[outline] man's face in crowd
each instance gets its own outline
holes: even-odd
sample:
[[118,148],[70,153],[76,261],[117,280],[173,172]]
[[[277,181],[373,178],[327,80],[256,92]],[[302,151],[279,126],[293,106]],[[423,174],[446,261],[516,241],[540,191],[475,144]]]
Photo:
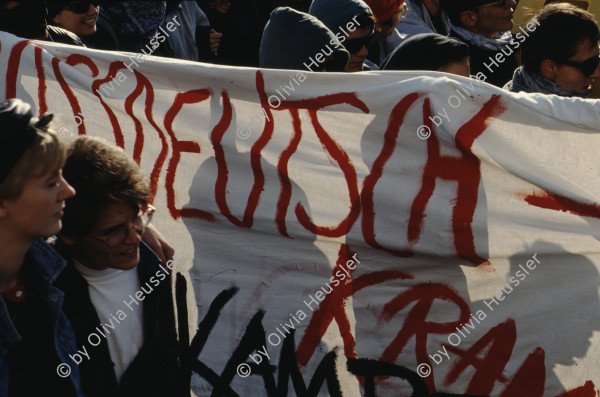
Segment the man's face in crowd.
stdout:
[[[362,71],[363,64],[368,54],[367,46],[371,43],[364,43],[360,48],[360,49],[353,53],[351,53],[346,67],[346,72],[357,72]],[[372,33],[372,29],[368,27],[359,27],[353,32],[349,32],[349,35],[344,44],[351,40],[356,40],[363,39],[367,37]]]
[[139,233],[131,227],[137,211],[124,203],[115,203],[110,205],[102,212],[97,224],[89,234],[75,240],[66,238],[67,244],[72,245],[73,256],[84,265],[92,269],[101,270],[108,268],[127,270],[134,268],[139,262],[139,245],[142,239]]
[[473,19],[471,25],[466,27],[476,34],[480,34],[489,38],[493,38],[497,33],[511,30],[513,26],[513,15],[516,4],[515,0],[506,0],[502,6],[501,2],[479,8],[475,11],[470,11],[470,15]]
[[[600,78],[600,71],[597,66],[591,75],[587,75],[582,71],[576,67],[568,65],[560,64],[560,62],[556,62],[555,72],[549,79],[558,85],[565,88],[581,92],[585,92],[590,93],[594,79]],[[598,58],[599,54],[599,43],[594,43],[591,39],[587,38],[578,45],[576,53],[567,61],[579,62],[583,62],[592,58]]]

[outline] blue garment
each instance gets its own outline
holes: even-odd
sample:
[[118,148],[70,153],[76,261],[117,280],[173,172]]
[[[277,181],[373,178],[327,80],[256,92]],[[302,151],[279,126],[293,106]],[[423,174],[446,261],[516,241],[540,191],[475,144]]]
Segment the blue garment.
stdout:
[[[53,248],[42,240],[33,242],[27,253],[20,273],[28,275],[23,277],[26,293],[26,300],[37,300],[50,321],[47,325],[48,329],[56,330],[55,334],[47,336],[54,342],[47,350],[58,353],[57,362],[72,363],[68,355],[77,352],[74,332],[62,309],[64,293],[52,285],[65,266],[65,260],[57,254]],[[22,339],[14,323],[5,300],[0,295],[0,397],[9,397],[9,380],[11,376],[8,358],[11,348],[15,347]],[[79,368],[71,364],[69,379],[72,389],[71,395],[81,397],[85,396],[82,389]],[[57,368],[48,368],[49,373],[58,379]],[[32,382],[36,382],[37,374],[31,374],[30,378]],[[43,394],[49,396],[54,396],[52,389]],[[15,387],[19,388],[23,385],[10,385],[11,389]]]
[[392,35],[386,39],[385,50],[387,56],[399,45],[406,39],[412,36],[423,33],[437,33],[447,37],[451,31],[450,19],[444,10],[440,8],[440,20],[443,27],[443,31],[437,31],[433,21],[425,5],[420,0],[404,0],[407,7],[407,15],[403,17]]

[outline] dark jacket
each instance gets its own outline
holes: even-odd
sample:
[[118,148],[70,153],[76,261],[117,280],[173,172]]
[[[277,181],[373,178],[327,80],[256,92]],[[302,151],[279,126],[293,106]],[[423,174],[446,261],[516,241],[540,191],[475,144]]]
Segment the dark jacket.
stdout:
[[85,47],[82,41],[78,36],[71,32],[65,29],[56,26],[48,25],[47,29],[48,31],[48,37],[47,41],[49,41],[66,44]]
[[[179,363],[177,338],[170,275],[156,286],[149,282],[150,278],[168,268],[160,266],[160,262],[156,256],[143,242],[140,246],[140,262],[137,267],[141,287],[154,289],[143,300],[143,313],[144,343],[134,360],[123,374],[118,385],[106,338],[101,338],[101,343],[89,352],[90,359],[83,359],[80,365],[84,390],[88,397],[116,397],[121,396],[166,397],[186,395],[184,390],[180,390],[182,383],[179,378],[182,374]],[[91,301],[87,282],[76,269],[63,244],[57,242],[57,249],[69,262],[56,284],[65,291],[64,310],[72,324],[76,336],[78,348],[84,345],[89,346],[88,336],[93,332],[98,334],[97,328],[101,322]]]
[[[499,50],[495,50],[487,49],[476,46],[469,42],[463,39],[452,30],[450,36],[462,41],[469,46],[470,68],[470,74],[476,76],[481,73],[486,77],[485,82],[502,88],[506,83],[512,79],[514,70],[518,67],[516,55],[513,48],[509,46]],[[497,54],[500,54],[497,59]]]
[[[52,284],[65,265],[65,261],[45,241],[39,240],[32,244],[26,255],[20,272],[25,290],[25,303],[12,303],[0,295],[0,397],[31,396],[84,397],[79,368],[72,363],[68,356],[76,352],[75,334],[61,308],[65,295]],[[70,375],[62,378],[56,372],[66,375],[70,370]]]

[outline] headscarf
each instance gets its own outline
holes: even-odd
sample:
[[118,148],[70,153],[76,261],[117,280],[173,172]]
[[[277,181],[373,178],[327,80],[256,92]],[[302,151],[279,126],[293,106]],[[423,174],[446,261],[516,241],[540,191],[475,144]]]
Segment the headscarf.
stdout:
[[405,0],[365,0],[365,2],[371,9],[378,23],[379,22],[383,22],[389,20],[400,7],[401,7]]

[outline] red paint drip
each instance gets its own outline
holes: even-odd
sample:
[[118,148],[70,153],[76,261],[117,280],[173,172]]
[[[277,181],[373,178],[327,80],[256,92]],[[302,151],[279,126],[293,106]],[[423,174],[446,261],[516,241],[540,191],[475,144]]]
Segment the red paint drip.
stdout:
[[275,219],[279,233],[286,237],[290,237],[287,232],[286,221],[287,210],[288,210],[291,198],[292,190],[292,185],[289,178],[288,169],[289,160],[298,147],[302,137],[301,122],[298,109],[290,109],[293,122],[293,135],[289,145],[281,154],[277,167],[279,177],[281,185],[281,193],[277,203],[277,210]]
[[595,388],[594,382],[588,380],[583,386],[565,392],[561,394],[555,397],[596,397],[597,395]]
[[545,366],[544,361],[545,357],[545,353],[543,349],[539,347],[530,353],[523,364],[512,379],[509,385],[505,388],[500,397],[512,397],[516,396],[539,397],[543,397],[545,380]]
[[16,97],[16,88],[17,80],[20,64],[21,55],[23,51],[27,45],[32,44],[29,40],[23,40],[14,45],[12,49],[9,57],[6,75],[6,99],[11,99]]
[[35,65],[38,76],[38,97],[39,109],[38,118],[41,118],[48,110],[46,99],[46,92],[47,88],[44,68],[43,65],[43,56],[42,58],[43,48],[36,46],[35,49]]
[[211,221],[214,221],[214,215],[210,213],[197,209],[191,208],[182,209],[176,208],[174,185],[177,169],[182,153],[200,153],[201,149],[199,143],[192,141],[179,141],[176,137],[172,128],[174,120],[182,108],[184,104],[200,103],[208,99],[212,94],[209,89],[200,89],[177,94],[173,104],[166,113],[164,121],[165,128],[170,138],[173,152],[167,167],[167,172],[165,180],[165,188],[167,196],[167,207],[173,219],[177,219],[183,216]]
[[[325,297],[313,314],[304,334],[297,348],[297,358],[299,365],[305,366],[313,355],[331,322],[335,320],[341,335],[344,345],[344,353],[347,358],[357,358],[354,337],[345,310],[346,300],[355,293],[363,289],[389,280],[400,279],[412,279],[411,275],[403,272],[390,270],[391,271],[381,271],[363,275],[354,280],[349,276],[344,275],[344,283],[333,287],[333,291]],[[337,273],[343,274],[343,265],[352,257],[347,244],[341,244],[336,265],[332,272],[333,278],[341,279],[341,275],[337,275]]]
[[[466,393],[477,395],[490,395],[496,381],[506,382],[507,380],[503,373],[505,367],[509,360],[516,341],[516,327],[515,322],[512,318],[508,318],[507,321],[496,326],[489,331],[469,348],[465,350],[450,345],[444,344],[448,352],[451,352],[458,356],[446,376],[444,383],[446,387],[456,382],[461,373],[469,366],[474,367],[476,371],[469,384]],[[484,357],[477,356],[486,350]]]
[[152,203],[157,191],[159,175],[167,156],[168,149],[168,145],[165,133],[160,128],[154,119],[152,110],[154,102],[154,89],[150,81],[141,73],[134,71],[134,75],[136,76],[137,84],[133,93],[128,96],[125,102],[125,109],[127,113],[134,121],[136,133],[136,138],[134,144],[133,158],[139,165],[141,162],[141,156],[143,149],[145,136],[141,122],[137,119],[133,113],[133,104],[145,89],[146,95],[144,106],[145,117],[158,134],[161,144],[161,150],[154,164],[150,179],[151,196],[149,201]]
[[[99,91],[99,87],[106,83],[114,84],[113,81],[118,71],[126,67],[123,62],[118,61],[110,64],[107,74],[104,78],[96,80],[92,83],[92,91],[96,97],[98,97],[108,116],[112,127],[116,145],[124,149],[124,137],[118,119],[110,107],[103,101],[103,97]],[[102,91],[106,93],[106,89]]]
[[375,218],[374,200],[373,199],[375,186],[382,176],[384,168],[386,164],[393,154],[395,149],[399,131],[404,121],[405,116],[416,100],[419,98],[420,94],[416,93],[411,93],[398,102],[392,110],[384,136],[384,142],[380,153],[374,161],[371,171],[364,180],[361,194],[363,215],[362,220],[362,230],[365,241],[373,248],[380,249],[399,257],[408,257],[414,254],[408,250],[397,250],[384,247],[376,240],[376,236],[374,228]]
[[[378,320],[378,328],[392,319],[394,315],[414,302],[416,302],[406,316],[401,329],[390,344],[381,355],[381,360],[393,364],[414,334],[415,340],[415,351],[417,362],[431,364],[426,347],[429,334],[450,334],[468,320],[470,315],[470,309],[466,301],[451,286],[439,283],[424,283],[415,286],[399,294],[384,306]],[[458,307],[460,312],[457,320],[445,323],[434,323],[426,320],[436,299],[452,303]],[[430,391],[435,391],[435,380],[433,373],[425,379]]]
[[[77,99],[69,86],[66,82],[60,70],[60,60],[57,58],[52,58],[52,64],[53,70],[57,81],[65,94],[73,112],[73,118],[77,117],[81,112],[81,108]],[[86,133],[85,126],[84,122],[78,125],[78,135],[85,135]]]
[[76,66],[80,64],[87,66],[90,70],[92,77],[97,77],[99,73],[99,70],[97,66],[89,57],[79,54],[71,54],[66,58],[66,63],[71,66]]
[[592,204],[584,203],[556,194],[545,192],[535,193],[524,196],[524,200],[531,205],[542,208],[564,212],[587,217],[600,218],[600,206],[595,203]]
[[407,237],[411,245],[417,244],[420,236],[425,215],[425,210],[434,191],[436,179],[455,181],[459,184],[452,216],[452,226],[454,237],[454,243],[457,255],[476,265],[488,265],[488,261],[477,254],[475,250],[472,224],[477,203],[480,178],[480,161],[471,151],[473,143],[487,128],[489,121],[493,118],[503,113],[505,109],[500,102],[500,95],[493,95],[473,118],[458,129],[455,138],[455,144],[461,153],[461,157],[445,156],[440,155],[440,147],[437,135],[430,119],[431,111],[429,99],[424,100],[423,118],[425,125],[432,129],[432,134],[427,140],[427,149],[428,155],[422,178],[422,186],[413,202],[408,226]]

